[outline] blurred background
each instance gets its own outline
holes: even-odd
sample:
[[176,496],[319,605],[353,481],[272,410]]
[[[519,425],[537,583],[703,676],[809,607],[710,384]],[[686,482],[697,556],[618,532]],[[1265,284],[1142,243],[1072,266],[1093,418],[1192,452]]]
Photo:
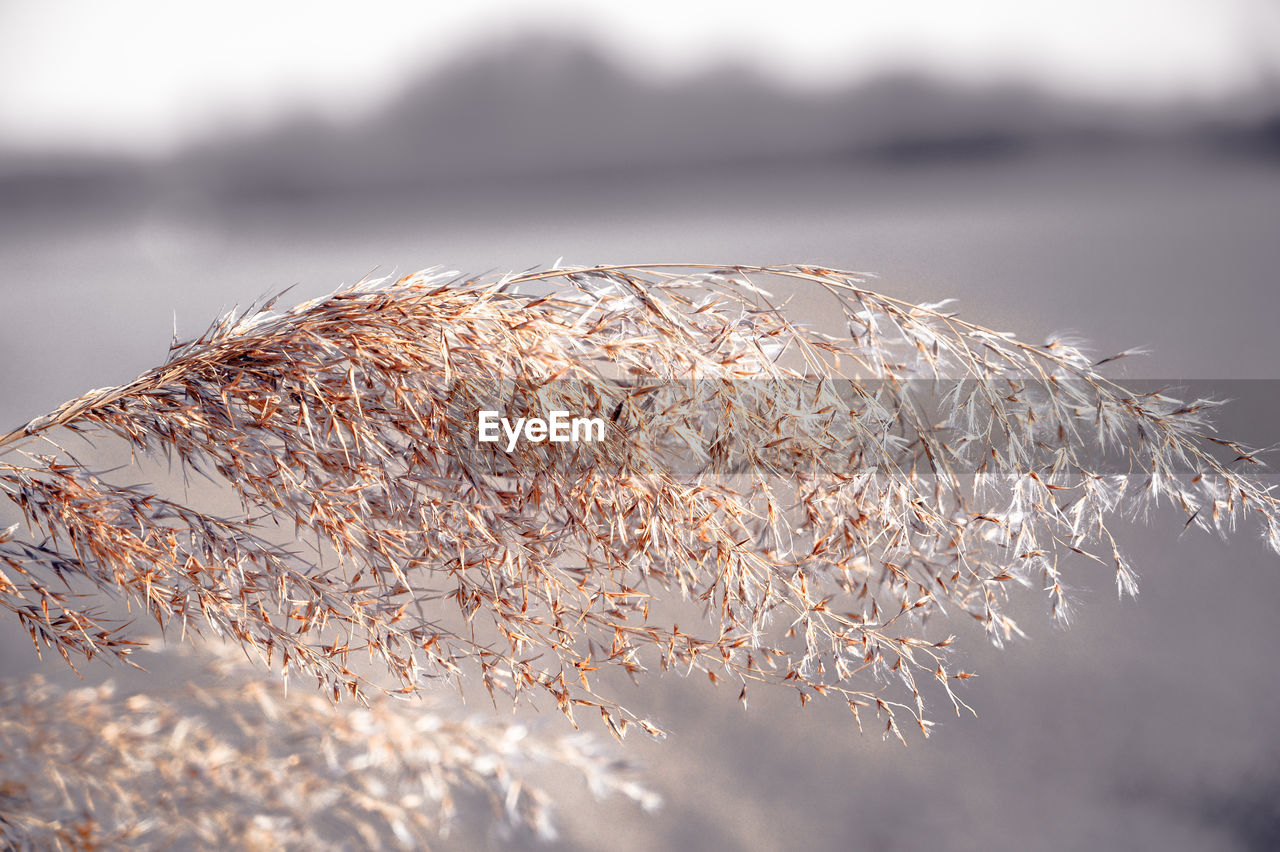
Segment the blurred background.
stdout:
[[[291,285],[298,300],[365,277],[438,266],[478,273],[542,265],[680,261],[819,264],[875,272],[877,289],[918,301],[955,297],[966,316],[1030,339],[1076,331],[1103,353],[1143,345],[1155,354],[1126,366],[1127,375],[1172,380],[1280,379],[1280,7],[1270,0],[1079,0],[1073,4],[794,1],[759,11],[735,2],[618,4],[484,0],[464,4],[172,3],[5,0],[0,14],[0,427],[21,423],[92,387],[121,383],[164,359],[172,334],[194,335],[221,311]],[[1176,517],[1157,517],[1125,543],[1143,575],[1142,598],[1117,603],[1107,571],[1075,565],[1079,613],[1071,630],[1055,630],[1037,607],[1024,613],[1031,639],[997,652],[970,630],[962,666],[981,673],[963,692],[979,718],[941,718],[935,737],[907,748],[859,733],[843,709],[759,694],[743,713],[730,690],[671,677],[625,694],[675,733],[663,743],[628,743],[668,802],[657,816],[567,791],[562,816],[567,848],[1054,849],[1268,849],[1280,844],[1279,567],[1251,532],[1227,543],[1182,533]],[[8,674],[43,668],[13,625],[2,625]]]

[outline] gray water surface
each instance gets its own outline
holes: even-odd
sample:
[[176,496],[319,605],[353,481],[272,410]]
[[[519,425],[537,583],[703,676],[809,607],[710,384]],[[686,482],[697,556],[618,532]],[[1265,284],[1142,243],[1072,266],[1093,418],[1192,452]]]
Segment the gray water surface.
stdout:
[[[1051,331],[1076,331],[1103,353],[1143,345],[1156,354],[1126,367],[1127,375],[1171,379],[1280,378],[1280,167],[1184,154],[1132,154],[876,168],[823,166],[624,177],[582,176],[536,182],[428,188],[358,195],[227,197],[182,187],[57,197],[0,196],[0,426],[14,426],[92,387],[120,383],[164,359],[174,327],[189,337],[225,309],[292,285],[291,299],[314,296],[371,273],[400,274],[435,264],[475,273],[554,263],[697,261],[758,264],[805,262],[875,272],[879,289],[912,300],[959,299],[957,310],[992,327],[1038,340]],[[568,843],[600,848],[1023,849],[1094,848],[1189,849],[1269,848],[1280,826],[1280,737],[1277,731],[1280,565],[1249,529],[1229,543],[1181,532],[1177,518],[1163,517],[1124,542],[1142,574],[1142,597],[1118,602],[1108,572],[1073,565],[1079,612],[1071,630],[1054,630],[1037,607],[1028,608],[1030,640],[996,652],[969,632],[962,666],[981,673],[962,693],[980,716],[940,719],[935,737],[904,749],[870,730],[861,737],[843,707],[819,701],[802,711],[792,695],[757,692],[745,714],[731,691],[669,677],[624,694],[675,732],[665,743],[627,742],[668,802],[656,817],[618,803],[565,808]],[[3,661],[11,673],[37,667],[20,631],[5,623]]]

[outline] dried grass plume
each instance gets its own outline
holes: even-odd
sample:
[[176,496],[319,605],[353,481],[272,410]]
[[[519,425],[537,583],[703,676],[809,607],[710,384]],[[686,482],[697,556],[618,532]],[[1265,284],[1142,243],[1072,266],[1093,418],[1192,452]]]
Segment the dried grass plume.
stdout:
[[[1251,450],[1215,435],[1205,418],[1213,403],[1126,390],[1069,342],[1030,345],[929,305],[915,305],[872,291],[858,274],[808,267],[599,266],[470,279],[436,271],[360,284],[280,312],[272,303],[223,318],[128,385],[93,391],[1,439],[0,487],[21,513],[22,526],[0,536],[0,607],[63,657],[126,656],[143,634],[94,602],[114,596],[176,635],[216,634],[339,695],[418,691],[435,682],[472,678],[517,699],[543,697],[571,718],[596,714],[620,737],[632,724],[657,732],[600,686],[602,669],[645,679],[666,668],[727,682],[742,701],[759,684],[838,699],[898,737],[903,718],[928,733],[923,699],[929,687],[961,707],[949,654],[956,619],[975,620],[997,641],[1019,631],[1003,607],[1013,587],[1041,588],[1056,615],[1066,615],[1066,574],[1090,560],[1107,566],[1121,591],[1134,589],[1134,575],[1111,530],[1133,508],[1168,501],[1195,525],[1225,531],[1249,515],[1280,550],[1280,516]],[[69,430],[96,441],[110,438],[236,495],[238,513],[218,515],[188,498],[129,484],[129,471],[97,471],[54,442]],[[609,433],[599,445],[524,444],[513,452],[475,442],[476,412],[488,406],[517,415],[560,409],[606,418]],[[806,326],[770,293],[780,287],[821,290],[833,310]]]
[[0,684],[0,841],[9,850],[179,849],[190,850],[255,849],[267,850],[426,849],[458,827],[473,837],[530,835],[548,840],[555,836],[554,801],[544,770],[561,766],[582,777],[597,796],[623,795],[651,810],[659,802],[605,744],[579,732],[566,735],[375,695],[366,707],[340,708],[313,690],[284,691],[280,682],[226,648],[213,647],[189,662],[166,650],[160,664],[185,664],[187,683],[135,691],[112,682],[71,690],[40,678]]

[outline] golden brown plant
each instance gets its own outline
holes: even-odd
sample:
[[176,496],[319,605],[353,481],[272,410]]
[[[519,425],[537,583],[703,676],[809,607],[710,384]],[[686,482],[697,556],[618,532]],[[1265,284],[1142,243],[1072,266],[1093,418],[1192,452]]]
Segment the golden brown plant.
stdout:
[[[657,732],[600,688],[598,671],[615,668],[640,679],[661,668],[726,680],[744,702],[751,684],[783,684],[801,696],[837,695],[896,735],[903,710],[927,734],[922,691],[932,682],[959,708],[947,651],[955,637],[933,624],[947,614],[973,617],[998,641],[1019,630],[1002,609],[1011,585],[1040,585],[1058,616],[1065,616],[1064,563],[1078,555],[1109,565],[1122,591],[1135,583],[1108,525],[1125,509],[1168,498],[1197,525],[1223,530],[1252,513],[1280,549],[1278,505],[1262,481],[1241,471],[1255,454],[1213,435],[1203,416],[1212,404],[1125,390],[1075,347],[1059,340],[1032,346],[942,311],[872,292],[856,274],[808,267],[610,266],[469,279],[433,272],[361,284],[277,314],[270,305],[225,318],[129,384],[90,393],[0,439],[0,449],[25,445],[25,458],[0,465],[0,485],[19,508],[31,536],[0,540],[0,604],[63,656],[126,655],[139,633],[83,603],[80,593],[113,592],[169,629],[227,637],[287,671],[302,672],[337,694],[378,688],[412,693],[435,681],[478,677],[491,692],[549,696],[564,714],[597,713],[619,737],[633,724]],[[120,439],[142,456],[166,458],[236,494],[241,512],[225,518],[92,470],[58,448],[36,453],[35,438],[51,444],[59,430]],[[606,420],[606,440],[592,444],[479,444],[478,411],[516,417],[562,410]],[[833,306],[823,327],[798,325],[764,287],[821,291]]]
[[500,833],[527,832],[546,838],[555,835],[545,769],[564,766],[583,777],[597,796],[620,793],[651,809],[658,799],[632,779],[629,767],[587,735],[556,736],[518,724],[440,712],[424,705],[377,695],[364,707],[342,708],[312,690],[285,692],[279,680],[234,659],[233,652],[216,648],[201,657],[191,682],[134,693],[113,683],[71,690],[40,679],[0,684],[0,843],[13,850],[184,849],[427,849],[459,821]]

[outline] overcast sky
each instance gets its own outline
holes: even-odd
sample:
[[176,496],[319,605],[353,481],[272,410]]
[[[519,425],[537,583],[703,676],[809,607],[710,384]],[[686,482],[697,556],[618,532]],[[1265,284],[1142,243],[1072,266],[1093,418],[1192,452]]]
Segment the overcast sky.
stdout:
[[760,3],[652,1],[642,4],[571,0],[470,0],[464,3],[389,2],[382,0],[338,4],[228,0],[205,4],[150,0],[0,0],[0,142],[31,147],[104,147],[145,151],[164,150],[222,123],[269,122],[287,108],[340,115],[375,106],[413,74],[428,71],[464,52],[510,48],[504,37],[531,29],[590,39],[624,66],[668,81],[728,62],[752,64],[785,86],[841,85],[886,70],[920,70],[973,82],[1010,77],[1089,97],[1208,101],[1275,81],[1280,71],[1280,6],[1272,0],[1076,0],[1067,4],[993,0],[979,4],[924,0]]

